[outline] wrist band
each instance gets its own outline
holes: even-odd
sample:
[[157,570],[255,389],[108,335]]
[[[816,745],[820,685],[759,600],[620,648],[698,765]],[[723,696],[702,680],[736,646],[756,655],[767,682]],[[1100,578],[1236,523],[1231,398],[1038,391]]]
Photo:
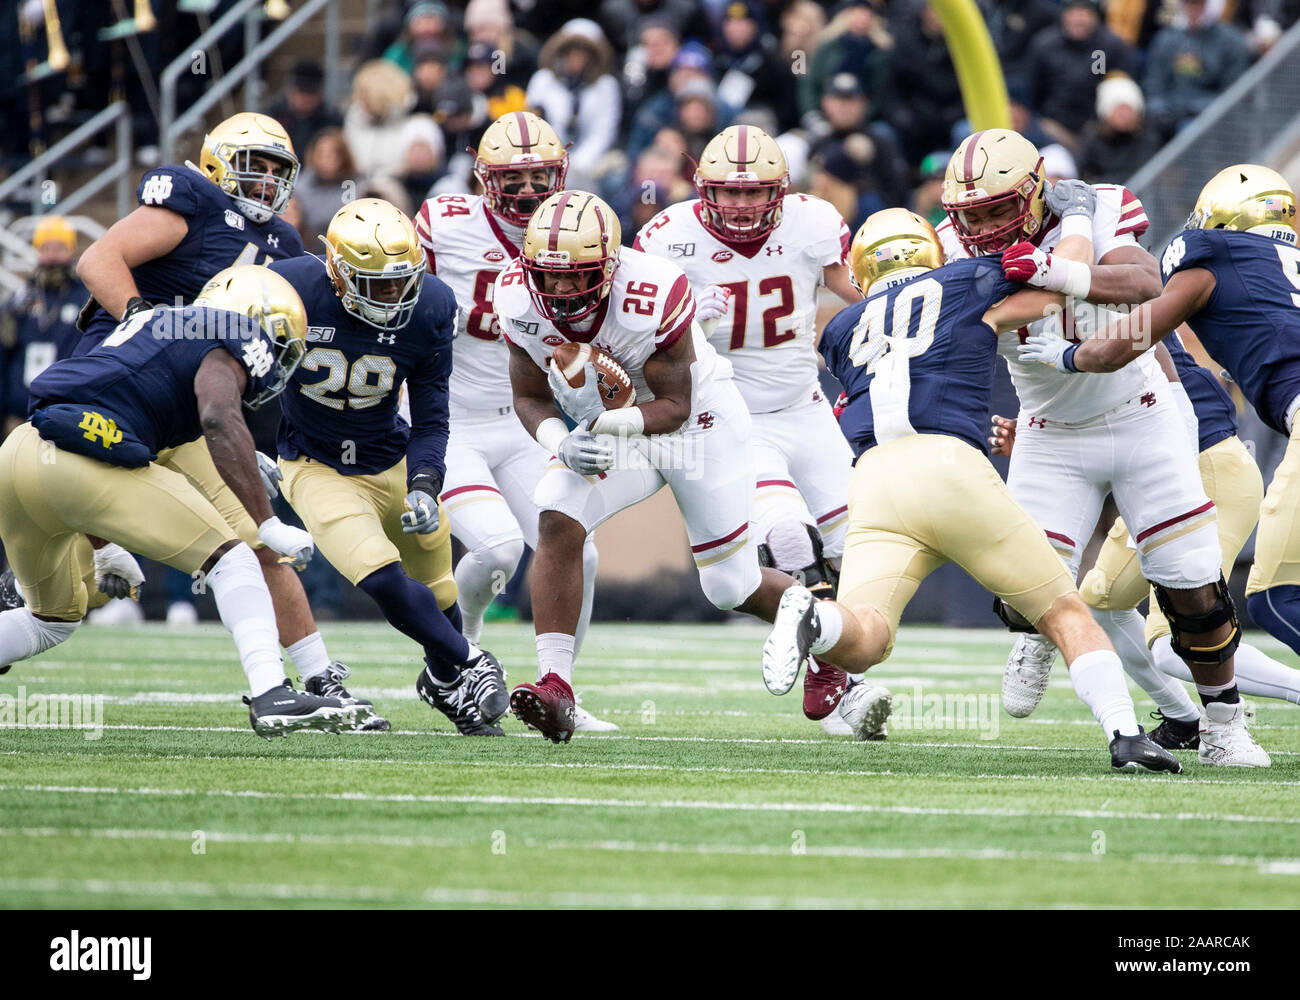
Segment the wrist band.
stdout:
[[644,413],[637,405],[614,410],[606,410],[592,422],[590,429],[593,433],[627,436],[638,436],[644,434]]
[[1067,371],[1075,373],[1079,371],[1074,363],[1074,356],[1077,350],[1080,345],[1076,344],[1066,349],[1062,356],[1062,362],[1063,366]]
[[535,434],[535,438],[550,455],[557,455],[561,441],[568,435],[569,431],[563,420],[557,417],[546,418],[539,426]]

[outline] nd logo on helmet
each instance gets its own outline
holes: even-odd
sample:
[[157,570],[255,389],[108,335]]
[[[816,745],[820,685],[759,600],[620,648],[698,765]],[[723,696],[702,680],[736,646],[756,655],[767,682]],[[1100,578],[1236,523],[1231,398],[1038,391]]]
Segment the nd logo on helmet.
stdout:
[[104,448],[108,449],[123,440],[123,434],[117,427],[115,420],[105,418],[99,413],[95,411],[83,411],[83,418],[78,428],[84,431],[84,437],[88,440],[94,442],[97,438]]

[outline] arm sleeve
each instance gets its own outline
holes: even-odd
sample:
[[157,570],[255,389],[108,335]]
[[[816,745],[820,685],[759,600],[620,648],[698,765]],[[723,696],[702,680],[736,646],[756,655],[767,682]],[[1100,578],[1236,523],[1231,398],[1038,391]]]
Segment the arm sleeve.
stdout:
[[407,467],[408,485],[418,476],[433,476],[440,489],[445,476],[445,455],[449,432],[449,378],[452,366],[451,338],[455,309],[447,311],[437,331],[440,346],[407,380],[406,385],[410,400],[411,431],[407,449]]

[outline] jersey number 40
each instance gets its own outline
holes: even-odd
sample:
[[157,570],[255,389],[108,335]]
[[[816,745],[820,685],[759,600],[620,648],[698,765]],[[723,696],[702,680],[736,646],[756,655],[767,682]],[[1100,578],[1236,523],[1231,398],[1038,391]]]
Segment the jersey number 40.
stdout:
[[[850,361],[856,367],[865,366],[869,375],[887,354],[899,353],[911,358],[923,354],[932,344],[940,312],[943,288],[940,282],[932,278],[923,278],[907,284],[890,303],[890,295],[882,294],[869,301],[854,330],[849,352]],[[918,298],[920,302],[919,316],[915,307]]]

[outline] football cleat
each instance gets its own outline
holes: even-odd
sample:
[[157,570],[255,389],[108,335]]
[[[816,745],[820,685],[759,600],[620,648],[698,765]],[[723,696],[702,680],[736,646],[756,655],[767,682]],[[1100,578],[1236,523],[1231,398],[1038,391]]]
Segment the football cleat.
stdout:
[[587,732],[619,732],[619,727],[614,723],[599,719],[581,705],[581,694],[575,694],[574,727],[575,734]]
[[572,687],[558,675],[552,672],[548,674],[535,684],[524,683],[515,688],[510,696],[510,707],[514,714],[529,727],[537,730],[554,743],[569,742],[575,730],[575,704]]
[[1204,706],[1205,717],[1200,721],[1198,760],[1201,764],[1216,766],[1271,767],[1271,759],[1267,752],[1257,744],[1247,729],[1247,719],[1254,716],[1246,711],[1244,702],[1233,704],[1212,701]]
[[1151,739],[1165,749],[1196,749],[1199,745],[1199,734],[1200,720],[1181,720],[1169,718],[1159,711],[1151,712],[1151,718],[1160,720],[1160,725],[1149,734]]
[[837,710],[819,721],[822,727],[828,735],[837,736],[850,736],[854,735],[852,727],[846,722]]
[[488,723],[484,720],[463,679],[451,687],[443,687],[436,684],[426,666],[417,678],[416,689],[420,698],[451,721],[461,735],[480,736],[503,736],[504,732],[497,726]]
[[360,727],[362,731],[386,731],[391,728],[388,721],[373,712],[373,705],[371,701],[355,697],[349,693],[342,683],[350,674],[349,668],[340,662],[335,662],[323,672],[308,679],[304,686],[308,692],[319,697],[334,698],[347,705],[358,705],[368,710],[369,716]]
[[319,697],[310,693],[295,691],[287,677],[281,685],[253,698],[244,697],[243,702],[249,706],[250,723],[255,733],[269,740],[277,736],[285,736],[292,732],[310,729],[333,733],[337,733],[356,728],[360,711],[358,706],[346,705],[337,699]]
[[11,569],[6,569],[0,576],[0,611],[13,610],[25,606],[25,602],[19,590],[14,574]]
[[1139,725],[1138,734],[1133,736],[1123,736],[1115,729],[1110,745],[1112,769],[1130,772],[1140,771],[1182,773],[1182,764],[1164,748],[1156,744]]
[[848,673],[839,668],[819,660],[815,656],[811,658],[803,680],[803,712],[809,720],[820,721],[833,713],[847,693],[850,683]]
[[887,737],[886,721],[892,709],[892,695],[886,688],[863,682],[852,686],[839,705],[837,714],[846,722],[856,741],[884,741]]
[[491,653],[482,650],[479,656],[460,669],[469,694],[485,722],[490,725],[496,722],[509,709],[509,697],[507,693],[505,671],[501,664]]
[[1007,662],[1003,678],[1001,698],[1004,709],[1011,717],[1022,718],[1031,714],[1041,701],[1048,685],[1051,669],[1055,662],[1057,654],[1057,647],[1043,636],[1036,634],[1021,634],[1017,638]]
[[814,597],[807,588],[795,583],[783,593],[771,631],[764,645],[762,656],[762,675],[767,688],[773,695],[784,695],[791,689],[804,662],[808,658],[811,645],[820,635],[820,626],[816,614]]

